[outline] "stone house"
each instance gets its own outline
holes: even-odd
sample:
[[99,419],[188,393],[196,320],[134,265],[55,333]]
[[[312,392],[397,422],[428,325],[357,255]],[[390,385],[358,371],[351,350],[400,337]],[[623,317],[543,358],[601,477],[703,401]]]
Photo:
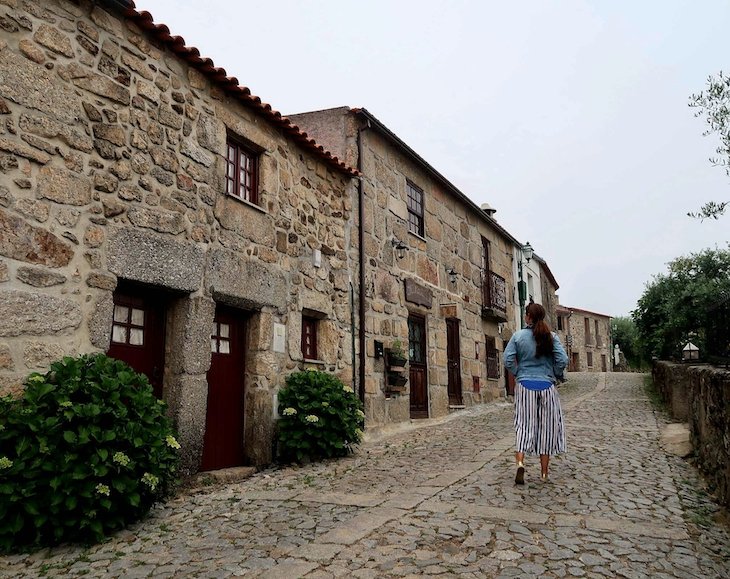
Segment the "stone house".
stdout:
[[[357,271],[357,253],[348,250],[356,234],[351,200],[356,199],[356,171],[329,153],[195,49],[126,0],[3,0],[0,4],[0,338],[0,382],[3,392],[17,391],[29,371],[45,371],[59,356],[102,350],[127,361],[148,375],[157,393],[167,402],[180,434],[184,472],[271,461],[278,392],[286,374],[303,367],[323,368],[354,384],[355,361],[352,294],[360,291],[349,273]],[[392,335],[389,325],[381,334]]]
[[597,372],[603,372],[612,371],[611,320],[609,316],[581,309],[558,305],[556,309],[557,321],[557,331],[569,357],[569,364],[568,371]]
[[540,271],[541,303],[545,309],[546,313],[546,320],[552,330],[555,331],[557,324],[557,314],[556,309],[559,300],[556,294],[559,287],[558,283],[548,265],[547,261],[537,255],[532,256],[539,265]]
[[[515,329],[511,314],[513,289],[513,247],[519,242],[366,109],[339,108],[296,114],[289,117],[346,163],[357,167],[361,174],[358,204],[362,218],[357,247],[363,254],[350,260],[360,262],[364,331],[360,336],[361,384],[369,429],[373,429],[418,418],[444,416],[451,410],[493,400],[504,394],[504,377],[500,361],[505,341]],[[406,371],[390,361],[389,351],[397,340],[405,346],[409,365]]]

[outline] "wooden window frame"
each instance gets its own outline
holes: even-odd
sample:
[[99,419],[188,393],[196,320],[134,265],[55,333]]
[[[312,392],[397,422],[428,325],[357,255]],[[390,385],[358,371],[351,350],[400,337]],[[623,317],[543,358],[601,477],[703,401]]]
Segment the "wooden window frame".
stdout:
[[[255,205],[259,205],[259,162],[260,152],[237,137],[229,133],[227,137],[226,148],[226,155],[225,190],[227,195],[246,201]],[[240,183],[243,170],[248,177],[248,183]],[[242,169],[242,159],[245,165]]]
[[563,331],[563,316],[558,315],[557,318],[557,330],[559,331]]
[[[144,348],[146,343],[146,334],[149,328],[147,324],[147,315],[145,311],[143,300],[124,297],[115,297],[113,313],[112,326],[111,342],[115,344],[136,348]],[[124,336],[124,340],[118,340],[114,339],[114,327],[122,329]],[[137,344],[132,343],[132,331],[141,332],[141,343]],[[133,321],[134,310],[142,312],[142,320],[141,324]],[[127,310],[125,319],[117,319],[117,308],[123,308]]]
[[407,180],[406,184],[408,216],[408,223],[409,231],[421,237],[425,237],[424,203],[425,197],[423,190],[411,182]]
[[302,327],[301,344],[302,354],[305,360],[318,360],[318,338],[317,333],[318,319],[304,315],[302,317]]

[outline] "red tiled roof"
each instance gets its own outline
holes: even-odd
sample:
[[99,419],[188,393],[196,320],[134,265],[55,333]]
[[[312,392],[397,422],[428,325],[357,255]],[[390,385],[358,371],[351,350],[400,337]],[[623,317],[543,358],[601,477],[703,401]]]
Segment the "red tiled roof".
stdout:
[[311,152],[333,168],[349,176],[357,176],[359,173],[334,156],[322,146],[318,144],[289,119],[256,96],[251,94],[250,89],[240,85],[236,77],[229,76],[224,68],[216,67],[212,59],[202,56],[197,48],[187,46],[183,37],[172,35],[169,28],[164,24],[155,24],[152,15],[147,11],[138,12],[133,1],[129,0],[129,8],[122,11],[125,16],[166,46],[174,53],[204,75],[213,83],[279,128],[290,138],[299,144],[304,149]]

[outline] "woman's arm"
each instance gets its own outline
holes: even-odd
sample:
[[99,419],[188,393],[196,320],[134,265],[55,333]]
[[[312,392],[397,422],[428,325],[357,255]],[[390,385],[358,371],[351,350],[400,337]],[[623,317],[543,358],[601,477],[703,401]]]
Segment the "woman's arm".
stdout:
[[553,339],[553,365],[554,371],[558,374],[562,374],[565,368],[568,364],[568,357],[563,347],[557,334],[553,333],[552,335]]
[[507,369],[514,375],[516,375],[517,369],[517,353],[515,341],[515,333],[510,340],[504,352],[504,364]]

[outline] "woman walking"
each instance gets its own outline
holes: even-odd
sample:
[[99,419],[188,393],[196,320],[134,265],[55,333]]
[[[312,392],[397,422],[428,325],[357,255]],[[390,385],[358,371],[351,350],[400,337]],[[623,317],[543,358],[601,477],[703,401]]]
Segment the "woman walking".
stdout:
[[568,363],[568,357],[557,335],[552,333],[545,320],[545,310],[540,304],[530,303],[527,307],[525,315],[527,327],[515,333],[510,340],[504,352],[505,366],[516,378],[514,401],[515,412],[514,423],[516,435],[516,453],[517,471],[514,483],[524,485],[524,454],[540,455],[541,475],[542,482],[548,480],[550,456],[565,452],[565,436],[563,415],[556,386],[556,374],[561,375]]

